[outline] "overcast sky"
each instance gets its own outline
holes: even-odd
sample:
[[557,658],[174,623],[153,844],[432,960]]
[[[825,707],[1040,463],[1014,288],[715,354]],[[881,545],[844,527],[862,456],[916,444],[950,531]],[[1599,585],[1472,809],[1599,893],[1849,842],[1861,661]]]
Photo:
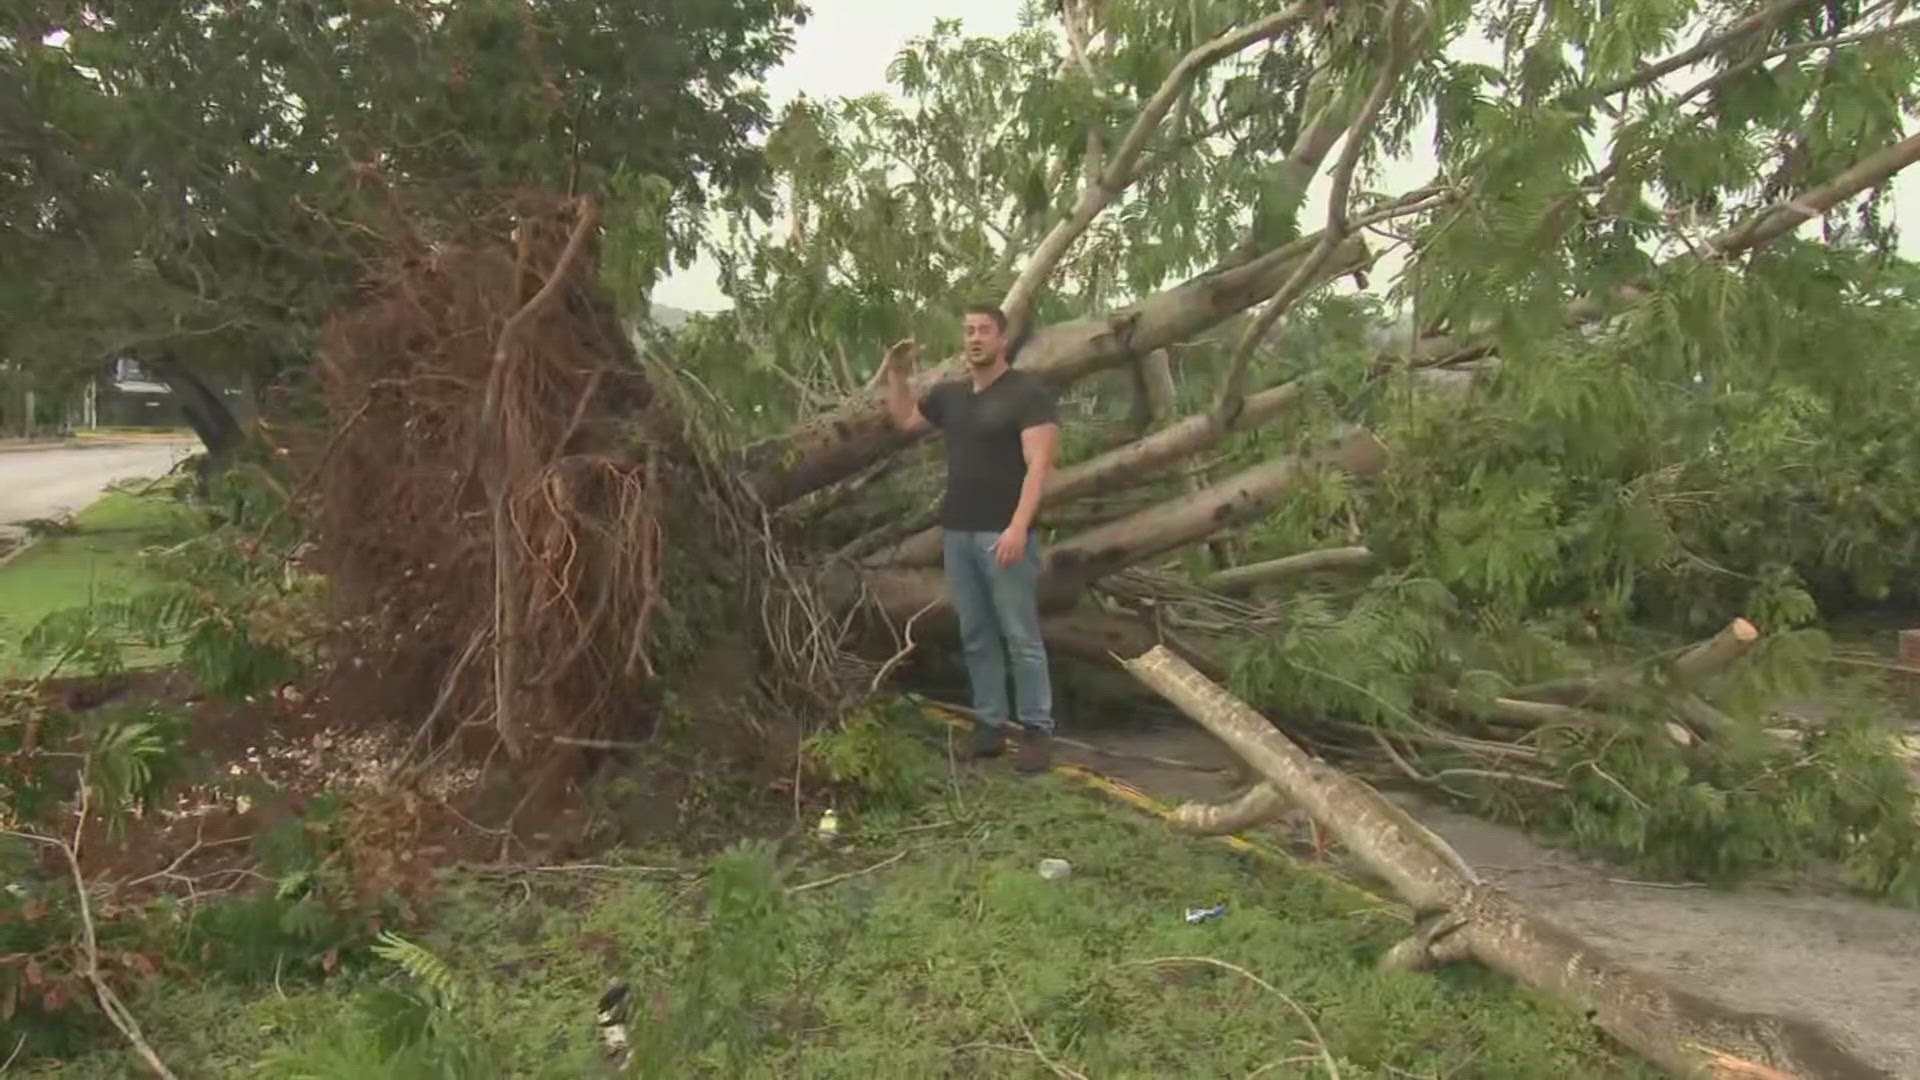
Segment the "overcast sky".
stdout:
[[[890,90],[885,69],[910,39],[930,33],[936,18],[958,18],[969,36],[1002,36],[1018,29],[1021,0],[811,0],[812,16],[796,33],[794,47],[784,65],[769,75],[767,86],[775,113],[799,92],[813,98],[835,98]],[[661,282],[654,291],[655,302],[691,311],[715,311],[731,305],[719,289],[714,264],[703,256],[688,269]],[[1901,253],[1908,258],[1920,258],[1920,184],[1905,172],[1895,181],[1891,215],[1902,228]],[[1416,135],[1414,158],[1389,164],[1382,179],[1386,190],[1412,189],[1432,175],[1433,162]],[[1304,211],[1309,220],[1325,213],[1325,175]],[[1376,289],[1398,268],[1382,264],[1376,277]],[[1687,86],[1698,74],[1683,72],[1669,78]],[[1816,224],[1802,226],[1802,235],[1816,233]],[[1483,59],[1498,63],[1491,48]]]

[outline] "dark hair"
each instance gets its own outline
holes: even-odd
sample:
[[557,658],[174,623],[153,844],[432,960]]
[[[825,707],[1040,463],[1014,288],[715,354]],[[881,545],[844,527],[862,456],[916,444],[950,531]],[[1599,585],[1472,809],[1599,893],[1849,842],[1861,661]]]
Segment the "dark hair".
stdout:
[[967,304],[963,310],[963,314],[978,314],[990,316],[995,322],[1000,331],[1004,333],[1008,326],[1008,319],[1005,313],[999,306],[990,303],[978,302]]

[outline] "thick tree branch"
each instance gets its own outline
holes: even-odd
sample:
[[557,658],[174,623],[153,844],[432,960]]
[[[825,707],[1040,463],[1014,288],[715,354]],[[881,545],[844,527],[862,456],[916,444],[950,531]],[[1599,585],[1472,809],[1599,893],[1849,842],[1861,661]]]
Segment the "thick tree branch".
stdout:
[[1363,477],[1378,472],[1386,462],[1386,449],[1368,430],[1355,428],[1321,452],[1262,463],[1186,497],[1155,506],[1074,537],[1052,549],[1047,559],[1048,572],[1059,589],[1075,589],[1114,571],[1205,538],[1267,511],[1315,467],[1333,466]]
[[1170,819],[1175,828],[1202,835],[1228,835],[1271,822],[1291,809],[1289,802],[1271,783],[1263,780],[1228,802],[1216,804],[1186,801],[1175,809]]
[[1885,1077],[1817,1026],[1796,1019],[1734,1011],[1674,989],[1611,958],[1480,879],[1451,846],[1370,787],[1311,756],[1261,716],[1167,650],[1158,648],[1123,663],[1129,671],[1221,740],[1269,782],[1276,792],[1311,816],[1414,908],[1424,927],[1414,940],[1388,953],[1389,962],[1415,969],[1437,962],[1469,958],[1557,996],[1644,1057],[1683,1076],[1703,1076],[1730,1060],[1750,1061],[1803,1077]]
[[[1018,367],[1057,387],[1128,361],[1156,349],[1184,341],[1272,294],[1319,241],[1316,235],[1291,242],[1238,266],[1213,270],[1119,310],[1039,328],[1018,357]],[[746,463],[754,490],[772,509],[852,475],[922,437],[903,434],[890,422],[877,396],[863,394],[832,412],[803,423],[789,432],[747,448]],[[1330,279],[1368,265],[1372,256],[1358,236],[1341,242],[1320,275]],[[945,367],[924,372],[914,380],[914,393],[920,393],[951,372]]]
[[1897,173],[1920,159],[1920,135],[1912,135],[1869,156],[1823,184],[1755,215],[1747,222],[1714,238],[1709,245],[1715,255],[1726,258],[1765,244],[1791,232],[1808,221],[1821,217],[1845,200],[1886,183]]
[[1034,295],[1097,216],[1137,179],[1136,166],[1148,142],[1158,131],[1166,115],[1190,85],[1209,67],[1262,41],[1272,39],[1310,14],[1318,4],[1304,0],[1286,9],[1227,32],[1190,51],[1174,67],[1144,107],[1103,170],[1084,186],[1072,212],[1057,224],[1042,241],[1003,300],[1001,305],[1016,328],[1024,327],[1030,315]]
[[1290,577],[1322,572],[1355,570],[1369,567],[1373,561],[1373,553],[1367,547],[1355,546],[1317,550],[1232,568],[1211,575],[1202,582],[1206,588],[1222,592],[1238,592],[1262,584]]
[[[1172,465],[1219,444],[1230,432],[1256,429],[1283,414],[1300,393],[1300,384],[1291,382],[1253,395],[1232,429],[1222,428],[1208,414],[1197,414],[1167,426],[1149,436],[1051,474],[1042,494],[1042,508],[1101,493],[1122,489],[1147,480]],[[928,529],[872,557],[869,564],[909,566],[937,565],[942,550],[939,530]]]

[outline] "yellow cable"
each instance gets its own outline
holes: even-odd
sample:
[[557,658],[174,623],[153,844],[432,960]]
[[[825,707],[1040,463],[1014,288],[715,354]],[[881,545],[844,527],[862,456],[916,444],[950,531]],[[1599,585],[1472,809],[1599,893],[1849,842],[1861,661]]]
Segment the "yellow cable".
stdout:
[[[1248,854],[1293,871],[1314,877],[1339,890],[1363,899],[1369,906],[1410,924],[1414,921],[1403,906],[1369,891],[1340,875],[1304,863],[1290,855],[1239,835],[1219,835],[1211,838],[1237,851]],[[1131,785],[1076,764],[1056,763],[1051,766],[1051,772],[1105,792],[1168,821],[1174,818],[1173,808]],[[964,715],[938,702],[916,699],[922,716],[957,728],[970,729],[972,721]]]

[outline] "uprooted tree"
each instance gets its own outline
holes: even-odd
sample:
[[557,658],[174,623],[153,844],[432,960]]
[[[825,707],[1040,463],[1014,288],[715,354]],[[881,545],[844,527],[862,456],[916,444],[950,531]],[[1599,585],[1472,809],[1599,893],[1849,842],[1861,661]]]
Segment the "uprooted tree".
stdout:
[[[674,535],[677,470],[731,509],[730,564],[760,567],[768,587],[728,593],[807,600],[759,628],[819,677],[861,613],[895,632],[873,655],[937,632],[945,607],[928,531],[929,460],[887,424],[871,384],[877,345],[907,331],[943,346],[962,299],[999,292],[1026,336],[1016,361],[1068,393],[1068,458],[1047,492],[1049,629],[1061,651],[1100,660],[1165,642],[1292,718],[1327,752],[1696,875],[1817,856],[1840,858],[1874,891],[1911,893],[1909,793],[1871,726],[1846,717],[1820,733],[1768,731],[1772,701],[1814,677],[1817,606],[1886,597],[1911,567],[1910,425],[1889,406],[1914,379],[1897,346],[1914,323],[1909,274],[1876,210],[1887,181],[1920,154],[1901,128],[1912,60],[1908,27],[1891,8],[1705,5],[1594,24],[1573,13],[1410,5],[1067,5],[1064,39],[1041,26],[1006,41],[967,40],[945,26],[895,61],[905,102],[796,103],[768,145],[786,203],[774,230],[741,204],[721,260],[738,307],[668,340],[642,334],[644,377],[564,229],[594,230],[584,197],[467,231],[475,269],[419,240],[326,352],[341,494],[384,509],[357,521],[421,543],[378,553],[331,529],[341,580],[387,605],[385,638],[423,652],[435,723],[493,732],[516,755],[527,738],[600,737],[632,719],[651,665],[650,627],[704,609],[658,578],[662,551],[719,550],[709,526]],[[1386,162],[1431,130],[1435,174],[1408,192],[1374,192]],[[825,699],[872,684],[860,665],[841,665],[839,688],[801,678]],[[446,625],[422,635],[414,592]]]
[[[907,332],[945,348],[962,299],[997,295],[1028,334],[1016,363],[1062,389],[1068,403],[1066,459],[1045,495],[1050,633],[1059,650],[1101,662],[1165,643],[1357,770],[1385,773],[1672,871],[1704,876],[1813,857],[1840,859],[1870,891],[1913,894],[1911,794],[1870,719],[1854,712],[1814,733],[1773,717],[1784,697],[1822,681],[1819,613],[1910,600],[1913,434],[1887,394],[1915,380],[1901,342],[1914,324],[1910,275],[1878,213],[1889,179],[1920,156],[1920,138],[1904,134],[1915,39],[1900,10],[1708,4],[1591,22],[1575,12],[1439,4],[1177,6],[1070,3],[1062,27],[979,41],[943,26],[894,61],[904,102],[795,103],[768,145],[785,193],[784,222],[737,217],[720,261],[737,307],[682,331],[671,355],[733,410],[750,486],[774,517],[808,539],[830,596],[872,599],[891,625],[932,633],[943,607],[930,504],[935,461],[887,423],[871,385],[881,345]],[[1437,163],[1410,191],[1379,190],[1420,137]]]

